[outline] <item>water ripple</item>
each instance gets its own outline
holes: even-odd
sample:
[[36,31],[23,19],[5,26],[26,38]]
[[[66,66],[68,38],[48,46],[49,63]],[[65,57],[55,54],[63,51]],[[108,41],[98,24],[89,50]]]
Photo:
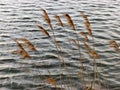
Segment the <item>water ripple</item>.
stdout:
[[[79,54],[78,49],[75,44],[70,42],[69,39],[76,38],[76,33],[72,30],[66,25],[66,20],[63,16],[63,14],[68,13],[71,17],[74,22],[77,32],[83,31],[87,32],[86,28],[85,28],[83,20],[80,16],[80,11],[84,11],[88,18],[90,22],[93,33],[94,38],[94,47],[92,46],[93,42],[91,42],[92,38],[88,36],[90,40],[89,44],[97,51],[100,57],[97,61],[97,65],[99,70],[100,77],[102,80],[106,79],[109,83],[110,90],[120,90],[120,77],[119,79],[120,71],[119,64],[116,63],[119,61],[119,52],[115,52],[114,49],[110,48],[108,41],[112,39],[116,40],[116,42],[120,43],[119,36],[120,30],[120,26],[119,24],[120,20],[119,15],[120,17],[120,9],[119,0],[101,0],[103,1],[95,0],[38,0],[0,0],[0,40],[0,90],[21,90],[25,89],[26,90],[56,90],[56,88],[44,82],[45,77],[50,77],[50,72],[52,77],[56,78],[57,82],[57,90],[61,90],[60,88],[60,84],[68,85],[70,87],[75,90],[81,90],[81,83],[80,85],[81,80],[76,76],[79,74],[79,70],[81,69],[80,65]],[[32,52],[26,49],[32,57],[30,60],[26,59],[24,60],[20,58],[16,55],[10,53],[18,48],[13,40],[15,38],[20,38],[22,37],[29,39],[36,47],[38,51],[36,52]],[[52,37],[53,34],[46,23],[43,20],[41,16],[40,8],[45,8],[48,13],[51,19],[54,28],[55,34],[56,39],[60,46],[62,51],[58,51],[52,42],[45,36],[44,36],[36,26],[39,23],[43,25]],[[85,48],[80,41],[82,55],[84,57],[82,62],[85,67],[84,71],[90,70],[90,76],[93,77],[94,73],[92,72],[93,66],[93,62],[92,58],[88,55],[87,56]],[[57,23],[52,15],[56,15],[54,14],[60,15],[61,19],[65,25],[64,27],[57,26]],[[70,77],[75,85],[71,86],[70,83],[66,78],[69,73]],[[61,65],[61,69],[63,74],[62,79],[59,78],[60,66]],[[70,89],[63,87],[63,90],[70,90]],[[106,82],[102,81],[103,87]],[[62,55],[63,58],[60,58],[59,55]],[[80,36],[80,40],[84,39]],[[74,86],[78,88],[76,89],[74,87]]]

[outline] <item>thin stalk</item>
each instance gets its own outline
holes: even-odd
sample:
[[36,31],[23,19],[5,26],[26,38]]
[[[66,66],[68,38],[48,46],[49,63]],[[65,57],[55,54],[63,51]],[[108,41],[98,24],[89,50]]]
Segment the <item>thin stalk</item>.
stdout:
[[[60,73],[59,71],[60,75],[60,80],[62,81],[62,74],[63,74],[61,66],[61,59],[63,62],[63,59],[60,53],[59,54],[59,49],[57,45],[57,41],[55,35],[54,30],[52,30],[53,37],[52,41],[55,46],[57,50],[57,53],[59,61],[59,65]],[[61,90],[62,90],[62,83],[61,84]],[[60,50],[61,52],[61,49]]]
[[79,53],[80,59],[80,63],[82,68],[80,72],[81,72],[81,77],[83,90],[84,90],[84,89],[86,86],[84,78],[83,67],[84,67],[82,61],[82,56],[80,46],[79,38],[76,30],[75,31],[78,44],[77,45]]

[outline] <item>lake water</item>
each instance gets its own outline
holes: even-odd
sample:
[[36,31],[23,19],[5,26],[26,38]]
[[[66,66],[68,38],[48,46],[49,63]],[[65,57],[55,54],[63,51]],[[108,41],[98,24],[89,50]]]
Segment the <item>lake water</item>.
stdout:
[[[69,38],[70,39],[76,38],[74,31],[69,28],[66,24],[66,20],[63,16],[63,14],[68,13],[71,17],[74,22],[77,32],[86,31],[83,21],[80,15],[80,11],[84,11],[90,21],[93,34],[94,38],[94,43],[95,49],[98,53],[100,57],[96,62],[98,67],[99,73],[103,87],[107,84],[110,90],[120,90],[120,52],[113,49],[108,46],[108,41],[112,39],[116,41],[120,46],[120,0],[0,0],[0,90],[56,90],[52,86],[44,82],[44,78],[53,77],[57,80],[58,87],[61,83],[64,85],[68,85],[70,81],[65,76],[69,75],[73,83],[69,85],[72,89],[67,90],[80,90],[81,86],[81,80],[77,76],[80,67],[79,62],[79,53],[76,46],[72,43],[69,42]],[[53,26],[55,31],[55,36],[60,45],[62,49],[62,56],[67,68],[67,72],[63,64],[61,61],[62,66],[62,70],[63,74],[64,74],[60,80],[59,74],[60,70],[59,69],[59,61],[57,58],[57,53],[56,48],[52,42],[44,35],[40,31],[36,26],[39,23],[43,25],[50,34],[52,36],[51,30],[50,30],[48,25],[44,21],[41,16],[40,8],[45,9],[48,13],[52,21]],[[16,38],[25,38],[29,40],[34,44],[37,49],[37,52],[28,51],[28,48],[27,50],[32,57],[31,59],[20,59],[19,55],[15,55],[10,52],[17,49],[16,43],[12,40]],[[93,60],[90,56],[85,53],[86,51],[81,41],[81,50],[83,58],[83,64],[85,67],[85,74],[87,70],[91,71],[89,76],[93,77],[92,68],[93,70]],[[61,16],[63,22],[66,26],[63,28],[57,25],[57,23],[53,16],[57,14],[57,15]],[[93,45],[91,36],[90,39],[89,45]],[[75,85],[78,89],[73,89]],[[80,35],[80,40],[84,40],[83,39]],[[49,74],[50,71],[50,76]]]

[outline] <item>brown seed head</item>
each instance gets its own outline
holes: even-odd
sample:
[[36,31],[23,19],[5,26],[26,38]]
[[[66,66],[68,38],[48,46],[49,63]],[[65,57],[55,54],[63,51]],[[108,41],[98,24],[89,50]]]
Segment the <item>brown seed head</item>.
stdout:
[[68,24],[71,28],[73,30],[75,30],[75,27],[73,22],[70,16],[68,15],[70,14],[64,14],[64,15],[67,20]]

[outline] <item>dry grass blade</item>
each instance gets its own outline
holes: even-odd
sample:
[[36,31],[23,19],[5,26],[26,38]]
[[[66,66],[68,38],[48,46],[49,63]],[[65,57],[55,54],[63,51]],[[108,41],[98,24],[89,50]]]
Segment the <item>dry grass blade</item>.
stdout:
[[68,22],[68,25],[72,28],[70,29],[75,30],[75,27],[73,22],[70,16],[68,15],[70,14],[64,14],[64,15],[66,18]]
[[48,78],[44,80],[46,81],[45,82],[49,84],[51,84],[55,86],[56,86],[56,80],[53,78]]
[[87,22],[85,22],[86,27],[88,31],[88,34],[92,36],[92,31],[89,23]]
[[89,21],[86,15],[82,12],[81,15],[83,17],[86,28],[88,30],[88,34],[92,36],[92,32]]
[[89,39],[88,38],[85,32],[80,32],[81,35],[84,36],[86,42],[88,42]]
[[14,42],[15,41],[17,46],[22,50],[24,50],[23,46],[16,40],[14,38]]
[[51,21],[46,11],[47,10],[42,9],[40,10],[44,12],[43,13],[42,16],[46,23],[50,26],[51,30],[53,30],[53,25],[52,27]]
[[88,51],[92,51],[91,50],[90,46],[86,43],[84,41],[84,45],[85,47]]
[[37,25],[37,26],[41,31],[43,33],[49,37],[50,39],[50,36],[48,32],[40,25]]
[[114,40],[110,40],[109,43],[111,47],[113,47],[117,52],[119,50],[119,46],[117,42]]
[[53,16],[57,19],[58,23],[58,25],[64,27],[64,26],[60,18],[61,17],[57,15]]
[[20,55],[21,55],[22,60],[23,59],[27,58],[31,58],[31,57],[25,50],[20,43],[16,40],[14,40],[19,48],[21,49],[13,52],[15,53],[15,52]]
[[18,40],[25,42],[24,43],[29,49],[33,51],[37,51],[33,44],[28,40],[25,38],[19,38]]

